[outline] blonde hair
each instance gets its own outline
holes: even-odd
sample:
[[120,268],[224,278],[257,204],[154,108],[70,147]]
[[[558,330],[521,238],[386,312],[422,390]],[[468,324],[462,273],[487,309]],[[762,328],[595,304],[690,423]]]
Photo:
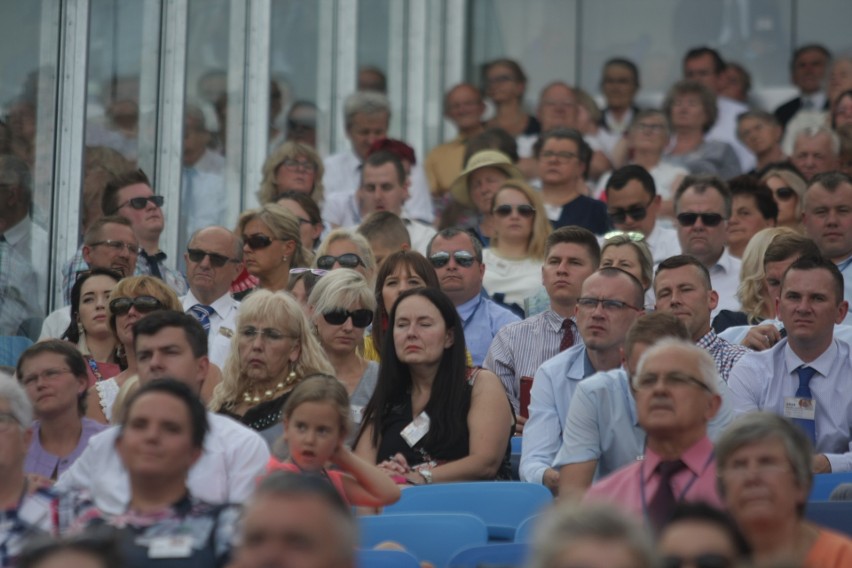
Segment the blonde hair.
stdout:
[[264,163],[262,170],[263,177],[257,195],[258,200],[262,204],[275,202],[281,190],[276,186],[276,175],[284,160],[298,157],[307,158],[316,168],[313,187],[310,196],[317,204],[322,204],[324,197],[324,189],[322,183],[324,168],[322,160],[316,151],[309,145],[293,141],[288,141],[281,145],[270,154]]
[[290,268],[301,267],[306,267],[310,265],[312,258],[311,252],[301,245],[300,225],[296,216],[286,208],[276,203],[268,203],[259,208],[247,210],[241,213],[236,232],[241,239],[247,224],[256,219],[264,223],[277,239],[284,241],[294,241],[295,246],[293,255],[290,264]]
[[365,237],[356,231],[341,227],[333,230],[323,240],[317,250],[315,255],[314,262],[320,257],[328,254],[329,247],[335,242],[342,240],[347,240],[353,243],[359,251],[358,255],[364,263],[366,271],[368,274],[368,280],[371,282],[375,275],[376,264],[374,255],[371,246]]
[[316,374],[304,378],[291,392],[283,408],[283,419],[288,422],[296,408],[305,403],[327,403],[332,405],[337,413],[340,420],[340,437],[345,439],[350,430],[350,403],[348,394],[344,385],[333,376],[322,374]]
[[314,308],[313,320],[322,317],[323,313],[339,308],[347,309],[359,302],[364,309],[374,311],[376,307],[376,299],[372,289],[364,276],[352,269],[341,268],[330,272],[319,279],[310,294],[307,304]]
[[[523,181],[510,179],[505,181],[494,195],[492,203],[492,211],[500,193],[507,188],[522,192],[535,210],[535,215],[527,248],[527,253],[530,258],[544,260],[547,237],[552,233],[552,227],[547,217],[544,203],[539,193]],[[495,233],[491,240],[490,247],[495,248],[499,246],[499,235]]]
[[[146,295],[154,297],[161,302],[166,310],[183,312],[183,307],[178,297],[173,290],[160,279],[152,276],[144,275],[140,276],[132,276],[121,279],[112,289],[110,296],[111,300],[124,297],[133,298]],[[110,326],[113,332],[116,333],[115,315],[111,311],[108,306],[107,310]]]
[[237,321],[237,331],[231,341],[231,348],[223,368],[222,381],[215,387],[209,406],[211,410],[216,411],[234,405],[246,386],[243,377],[243,367],[238,346],[242,327],[251,322],[267,322],[296,338],[300,347],[299,357],[277,380],[284,380],[291,370],[300,378],[316,374],[327,374],[332,375],[334,371],[313,332],[299,303],[288,293],[283,291],[273,292],[267,290],[257,289],[248,296],[241,304]]
[[779,235],[799,235],[796,231],[788,227],[770,227],[758,231],[750,240],[743,253],[740,275],[740,282],[737,289],[737,296],[750,324],[756,323],[762,319],[766,300],[764,258],[767,249]]
[[792,171],[784,169],[770,169],[761,176],[760,181],[765,184],[771,178],[776,177],[784,181],[790,189],[794,191],[797,197],[796,210],[796,219],[800,219],[803,208],[804,196],[807,186],[806,181],[799,175]]
[[653,284],[653,268],[654,264],[652,255],[648,246],[644,239],[638,241],[634,240],[627,234],[616,234],[606,239],[601,249],[601,257],[608,248],[626,246],[632,247],[636,253],[641,271],[643,289],[647,290]]

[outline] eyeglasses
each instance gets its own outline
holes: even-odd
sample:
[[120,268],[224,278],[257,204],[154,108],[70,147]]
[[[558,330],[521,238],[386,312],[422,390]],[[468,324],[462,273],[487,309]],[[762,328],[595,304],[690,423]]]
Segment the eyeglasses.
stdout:
[[340,309],[336,309],[323,313],[323,317],[328,324],[333,325],[343,325],[347,319],[351,318],[353,326],[357,328],[365,328],[371,324],[373,319],[373,312],[367,309],[360,309],[351,311]]
[[239,263],[239,261],[220,254],[206,251],[199,249],[187,249],[187,254],[190,260],[191,261],[197,263],[202,262],[205,257],[209,257],[211,265],[216,268],[221,268],[227,263]]
[[294,336],[285,334],[278,330],[273,328],[265,328],[259,329],[253,326],[247,326],[240,329],[240,336],[253,342],[259,335],[263,341],[279,341],[286,338],[295,339],[297,338]]
[[644,234],[634,231],[619,231],[611,231],[604,234],[604,239],[605,241],[613,238],[623,236],[634,242],[641,242],[645,240]]
[[340,267],[353,269],[360,265],[361,266],[366,266],[361,258],[361,257],[353,253],[347,253],[336,257],[331,255],[323,255],[317,259],[316,263],[319,268],[327,270],[331,270],[336,262],[342,266]]
[[640,308],[619,300],[586,297],[582,297],[577,300],[577,305],[582,309],[592,311],[600,304],[605,312],[615,313],[625,309],[631,309],[636,311],[640,311]]
[[164,202],[164,196],[160,195],[155,195],[147,197],[138,197],[132,198],[116,207],[115,212],[129,204],[133,209],[142,210],[147,207],[148,202],[152,203],[159,208],[163,206]]
[[773,191],[775,198],[780,201],[787,201],[798,195],[796,193],[792,188],[784,186],[785,187],[780,187],[774,190]]
[[327,270],[321,269],[305,268],[302,267],[298,268],[293,268],[289,270],[289,275],[297,275],[302,274],[308,272],[317,277],[321,277],[327,274],[328,272]]
[[535,216],[536,210],[531,205],[523,204],[514,207],[508,204],[504,204],[496,207],[493,211],[494,215],[501,218],[505,218],[511,215],[514,209],[520,216],[527,219]]
[[733,565],[733,561],[724,555],[712,553],[705,553],[689,558],[674,556],[666,556],[662,558],[662,568],[682,568],[686,566],[697,568],[729,568]]
[[542,151],[539,156],[539,158],[545,160],[553,158],[557,159],[558,162],[565,163],[579,156],[575,153],[567,151],[558,152],[552,151]]
[[678,223],[684,227],[690,227],[695,225],[696,221],[700,218],[703,225],[709,227],[716,227],[725,219],[722,215],[715,213],[681,213],[677,215]]
[[430,256],[429,260],[434,268],[441,268],[447,265],[451,257],[452,257],[459,266],[466,268],[472,266],[476,259],[476,257],[471,253],[467,251],[456,251],[451,254],[445,251],[440,251]]
[[289,169],[297,170],[301,170],[311,172],[317,172],[317,166],[312,162],[304,160],[298,160],[290,158],[286,158],[279,164]]
[[90,244],[89,247],[101,246],[105,246],[117,252],[120,252],[126,249],[128,253],[135,256],[139,254],[142,250],[140,246],[118,240],[106,240],[95,242]]
[[10,429],[13,425],[23,426],[19,421],[17,417],[11,413],[5,412],[0,412],[0,431],[6,431]]
[[646,373],[637,377],[633,382],[637,390],[650,390],[656,387],[661,381],[665,388],[675,389],[682,388],[689,386],[696,386],[709,392],[713,391],[702,381],[685,373],[673,372],[663,375],[659,375],[651,373]]
[[63,369],[55,368],[47,369],[41,372],[27,375],[21,379],[21,383],[26,387],[36,384],[39,378],[42,378],[47,381],[52,381],[63,375],[72,372],[67,368]]
[[622,224],[626,222],[627,217],[629,217],[635,221],[640,221],[646,218],[650,203],[645,206],[632,206],[628,208],[616,208],[608,210],[608,214],[611,220],[615,224]]
[[133,306],[139,313],[147,313],[162,309],[164,309],[163,303],[153,296],[143,295],[135,298],[123,297],[112,299],[109,304],[110,312],[116,316],[127,314]]
[[257,250],[269,247],[274,240],[279,240],[262,234],[255,234],[250,236],[243,235],[243,243],[252,250]]

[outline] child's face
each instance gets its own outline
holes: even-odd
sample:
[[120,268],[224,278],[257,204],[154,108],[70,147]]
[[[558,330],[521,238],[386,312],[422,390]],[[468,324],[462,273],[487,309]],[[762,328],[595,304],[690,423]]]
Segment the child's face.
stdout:
[[342,441],[340,417],[337,411],[331,403],[323,402],[304,402],[296,407],[284,425],[284,438],[288,445],[292,460],[303,469],[313,471],[322,469],[337,449]]

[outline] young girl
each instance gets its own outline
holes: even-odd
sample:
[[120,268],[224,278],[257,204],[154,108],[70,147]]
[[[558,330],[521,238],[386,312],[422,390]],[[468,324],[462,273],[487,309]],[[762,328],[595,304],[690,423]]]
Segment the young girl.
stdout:
[[[284,440],[287,444],[289,456],[283,463],[272,456],[267,466],[267,472],[278,470],[320,475],[326,478],[350,504],[371,507],[385,506],[396,502],[400,496],[400,490],[387,474],[353,454],[344,444],[349,428],[350,405],[346,389],[336,378],[325,375],[315,375],[302,380],[290,395],[283,409]],[[325,468],[330,463],[338,468],[330,471]]]

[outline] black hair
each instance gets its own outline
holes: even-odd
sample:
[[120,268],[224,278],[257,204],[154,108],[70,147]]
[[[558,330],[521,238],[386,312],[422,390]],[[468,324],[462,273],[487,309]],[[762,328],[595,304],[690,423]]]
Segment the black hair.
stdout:
[[751,548],[732,517],[728,514],[704,502],[681,502],[675,506],[672,515],[662,528],[663,532],[667,527],[679,522],[687,522],[691,521],[704,523],[715,526],[727,534],[739,559],[747,559],[751,554]]
[[637,88],[640,86],[640,77],[637,65],[632,61],[623,57],[616,57],[608,59],[603,66],[604,72],[607,67],[614,66],[619,66],[627,68],[632,74],[634,79],[634,83]]
[[731,193],[732,199],[737,196],[749,196],[753,198],[760,213],[764,220],[771,220],[777,222],[778,212],[778,206],[771,189],[766,185],[750,175],[740,175],[729,180],[728,183]]
[[844,300],[844,282],[843,275],[840,271],[835,263],[820,256],[805,256],[798,259],[791,264],[784,273],[781,284],[782,290],[787,276],[793,270],[807,271],[816,270],[827,270],[832,277],[834,284],[835,299],[838,305]]
[[120,190],[126,187],[137,184],[143,184],[151,187],[150,179],[141,168],[136,170],[132,170],[119,174],[113,179],[106,184],[101,200],[101,206],[102,210],[105,215],[115,215],[119,207],[118,198],[118,194]]
[[611,189],[618,190],[623,189],[630,181],[635,180],[639,181],[645,190],[652,199],[657,195],[656,186],[653,178],[645,168],[639,165],[630,164],[622,167],[615,170],[607,181],[605,191],[608,196]]
[[815,51],[819,52],[826,57],[829,62],[832,60],[832,54],[824,45],[816,43],[810,43],[797,47],[793,53],[790,63],[791,71],[795,68],[797,59],[806,52],[811,51]]
[[710,275],[708,269],[696,257],[686,254],[682,254],[669,257],[658,264],[655,274],[655,280],[658,278],[660,273],[665,270],[671,270],[686,266],[693,266],[697,268],[708,290],[712,290],[712,285]]
[[397,175],[399,184],[404,184],[406,180],[406,173],[402,161],[398,155],[388,150],[380,150],[370,154],[364,162],[361,168],[361,183],[363,183],[363,173],[367,166],[378,167],[388,164],[392,164]]
[[715,74],[718,75],[724,71],[726,67],[725,61],[716,50],[705,46],[693,48],[686,53],[683,59],[684,64],[689,60],[699,58],[709,54],[713,60]]
[[199,321],[194,317],[188,314],[172,310],[159,310],[145,316],[136,322],[132,327],[134,344],[134,348],[140,336],[153,336],[165,328],[179,328],[183,330],[187,341],[196,359],[203,357],[208,355],[208,339],[207,334]]
[[61,338],[69,341],[76,345],[80,339],[80,330],[78,326],[78,319],[80,308],[80,304],[83,284],[90,278],[94,276],[107,276],[114,279],[117,284],[123,277],[114,270],[103,268],[92,268],[90,270],[79,272],[71,291],[70,315],[71,319],[68,327],[62,335]]
[[162,378],[153,380],[143,384],[130,395],[125,405],[119,436],[123,435],[133,405],[140,397],[150,393],[160,393],[172,396],[180,400],[186,407],[190,423],[193,448],[202,449],[206,434],[210,429],[205,407],[201,400],[186,384],[171,378]]

